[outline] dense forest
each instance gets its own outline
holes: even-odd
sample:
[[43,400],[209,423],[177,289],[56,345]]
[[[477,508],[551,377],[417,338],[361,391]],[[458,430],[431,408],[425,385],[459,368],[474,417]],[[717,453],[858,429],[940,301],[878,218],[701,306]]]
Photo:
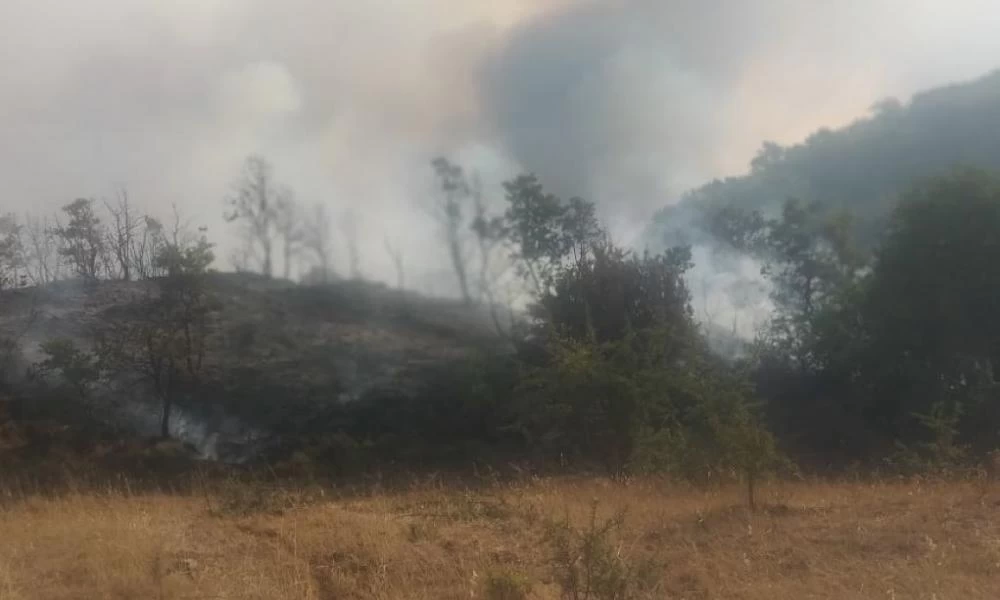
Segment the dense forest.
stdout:
[[[4,218],[0,241],[0,272],[6,312],[20,301],[25,319],[4,320],[4,408],[13,421],[60,417],[112,437],[128,435],[109,407],[141,396],[158,407],[160,437],[175,436],[172,411],[225,410],[265,431],[276,440],[252,460],[307,461],[340,472],[403,465],[527,464],[534,468],[599,469],[615,475],[653,470],[691,479],[739,474],[749,482],[772,470],[863,466],[897,470],[972,467],[1000,445],[1000,394],[994,371],[1000,349],[1000,179],[990,174],[1000,160],[1000,74],[979,81],[918,95],[910,104],[880,103],[874,116],[838,132],[821,131],[796,148],[765,145],[747,176],[709,184],[659,214],[648,235],[660,252],[638,252],[613,242],[589,199],[555,197],[534,174],[521,175],[504,184],[502,207],[495,209],[466,168],[439,157],[430,166],[440,183],[439,236],[462,297],[434,305],[479,320],[464,333],[426,321],[428,301],[406,292],[402,252],[385,242],[398,267],[397,290],[362,283],[357,267],[343,280],[329,267],[330,223],[321,210],[302,211],[263,158],[251,157],[221,209],[245,242],[233,260],[256,279],[225,279],[213,271],[214,251],[205,231],[193,230],[177,215],[172,226],[134,212],[125,196],[104,207],[86,198],[67,204],[58,220]],[[708,244],[760,263],[774,309],[768,322],[735,360],[713,351],[694,312],[687,273],[693,267],[691,246]],[[347,376],[332,366],[364,331],[337,334],[307,363],[338,375],[313,378],[295,344],[323,325],[327,313],[351,314],[357,324],[419,327],[462,351],[410,360],[386,378],[412,380],[412,385],[363,386],[349,395]],[[68,279],[79,284],[88,303],[110,289],[118,294],[93,310],[93,322],[68,334],[26,335],[39,317],[35,297],[57,295]],[[231,313],[280,269],[287,278],[294,260],[312,266],[303,282],[278,285],[283,315],[295,315],[301,329],[285,338],[264,335],[275,311],[233,323]],[[242,335],[263,359],[247,364],[226,340]],[[470,330],[489,331],[489,342],[470,342]]]
[[661,210],[654,218],[644,241],[655,248],[664,242],[697,244],[714,235],[714,221],[719,212],[734,207],[776,217],[787,198],[796,198],[822,208],[825,213],[847,212],[853,217],[855,241],[868,250],[880,241],[880,234],[901,193],[920,180],[935,175],[944,175],[957,166],[1000,169],[1000,72],[994,72],[975,81],[951,85],[916,94],[907,104],[891,98],[874,104],[871,115],[839,130],[820,129],[800,144],[786,147],[770,142],[764,143],[750,165],[749,174],[715,181],[686,193],[679,202]]
[[[791,148],[765,142],[745,176],[715,181],[690,192],[678,203],[662,210],[647,231],[645,242],[652,247],[682,243],[711,248],[713,253],[748,258],[759,267],[774,311],[756,340],[753,371],[758,395],[767,400],[769,421],[786,445],[819,460],[915,460],[918,454],[932,453],[936,460],[954,459],[973,446],[982,452],[996,446],[999,430],[995,407],[990,303],[997,291],[990,289],[996,190],[991,173],[1000,166],[1000,73],[995,72],[980,79],[919,93],[906,105],[892,99],[875,104],[872,115],[838,131],[821,130]],[[714,261],[711,268],[724,270],[734,262]]]

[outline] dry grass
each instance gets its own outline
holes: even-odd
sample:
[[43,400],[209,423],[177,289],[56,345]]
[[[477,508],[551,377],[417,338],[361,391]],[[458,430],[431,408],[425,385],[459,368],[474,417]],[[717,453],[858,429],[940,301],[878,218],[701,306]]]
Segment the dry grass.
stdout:
[[117,598],[406,599],[485,598],[490,577],[513,577],[529,585],[529,598],[559,598],[545,523],[567,516],[582,527],[595,500],[601,516],[625,509],[625,527],[612,536],[621,561],[643,566],[638,598],[710,599],[907,598],[930,600],[996,598],[1000,583],[1000,491],[979,483],[780,483],[762,489],[763,509],[752,515],[739,506],[739,488],[701,491],[650,480],[621,483],[558,478],[470,491],[427,484],[399,493],[373,491],[362,496],[334,497],[328,492],[229,490],[208,497],[114,492],[66,495],[58,498],[20,497],[0,505],[0,600]]

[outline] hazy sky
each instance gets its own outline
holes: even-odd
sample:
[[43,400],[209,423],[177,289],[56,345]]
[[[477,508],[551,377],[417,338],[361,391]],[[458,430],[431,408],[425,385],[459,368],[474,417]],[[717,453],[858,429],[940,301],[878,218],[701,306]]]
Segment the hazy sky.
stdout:
[[1000,4],[990,0],[658,0],[590,2],[567,0],[285,0],[0,0],[0,181],[4,183],[3,211],[53,211],[76,196],[109,196],[117,186],[126,186],[137,203],[162,214],[175,201],[226,247],[228,233],[220,218],[222,201],[245,155],[256,151],[269,157],[303,202],[360,210],[365,235],[362,263],[369,275],[392,278],[382,239],[387,234],[407,249],[412,281],[444,261],[425,225],[431,157],[443,152],[480,168],[489,183],[523,169],[534,170],[558,192],[593,197],[622,232],[685,189],[709,177],[741,172],[763,139],[793,143],[820,126],[848,123],[885,95],[904,98],[923,88],[982,75],[1000,65]]

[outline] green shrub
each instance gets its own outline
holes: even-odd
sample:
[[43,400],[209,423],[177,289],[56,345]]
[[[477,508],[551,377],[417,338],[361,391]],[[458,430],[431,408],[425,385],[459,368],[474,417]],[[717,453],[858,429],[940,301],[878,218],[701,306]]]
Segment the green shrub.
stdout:
[[900,441],[896,441],[896,451],[887,460],[888,465],[904,473],[924,473],[945,475],[955,473],[967,464],[970,456],[970,448],[958,442],[959,428],[960,421],[964,413],[962,403],[935,402],[927,414],[916,413],[912,415],[927,432],[928,440],[912,445],[907,445]]
[[525,600],[528,596],[530,589],[530,585],[526,577],[520,574],[509,571],[502,571],[489,574],[485,580],[483,596],[486,600]]
[[597,517],[597,501],[592,504],[588,526],[582,530],[575,529],[568,518],[548,524],[546,538],[551,545],[553,552],[550,561],[554,577],[561,589],[564,597],[573,600],[626,600],[637,597],[642,579],[639,568],[631,564],[620,545],[616,544],[615,534],[620,531],[624,523],[624,511],[607,520],[599,521]]
[[40,374],[47,374],[54,373],[59,375],[64,383],[72,389],[81,399],[86,398],[91,387],[98,379],[100,375],[96,359],[91,354],[79,349],[71,339],[65,338],[58,338],[45,341],[41,345],[41,349],[46,358],[36,365],[36,371]]

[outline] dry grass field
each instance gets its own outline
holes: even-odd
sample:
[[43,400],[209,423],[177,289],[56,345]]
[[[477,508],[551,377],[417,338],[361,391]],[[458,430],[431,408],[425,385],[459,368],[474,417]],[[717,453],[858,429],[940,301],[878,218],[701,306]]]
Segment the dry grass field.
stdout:
[[747,512],[738,488],[699,490],[648,479],[624,483],[595,479],[545,479],[470,488],[424,482],[400,491],[335,492],[328,489],[223,486],[201,494],[130,493],[124,484],[110,491],[48,495],[6,492],[0,504],[0,600],[139,599],[393,599],[646,598],[697,599],[732,598],[763,600],[833,598],[960,600],[1000,597],[1000,490],[983,482],[773,483],[761,488],[759,511]]

